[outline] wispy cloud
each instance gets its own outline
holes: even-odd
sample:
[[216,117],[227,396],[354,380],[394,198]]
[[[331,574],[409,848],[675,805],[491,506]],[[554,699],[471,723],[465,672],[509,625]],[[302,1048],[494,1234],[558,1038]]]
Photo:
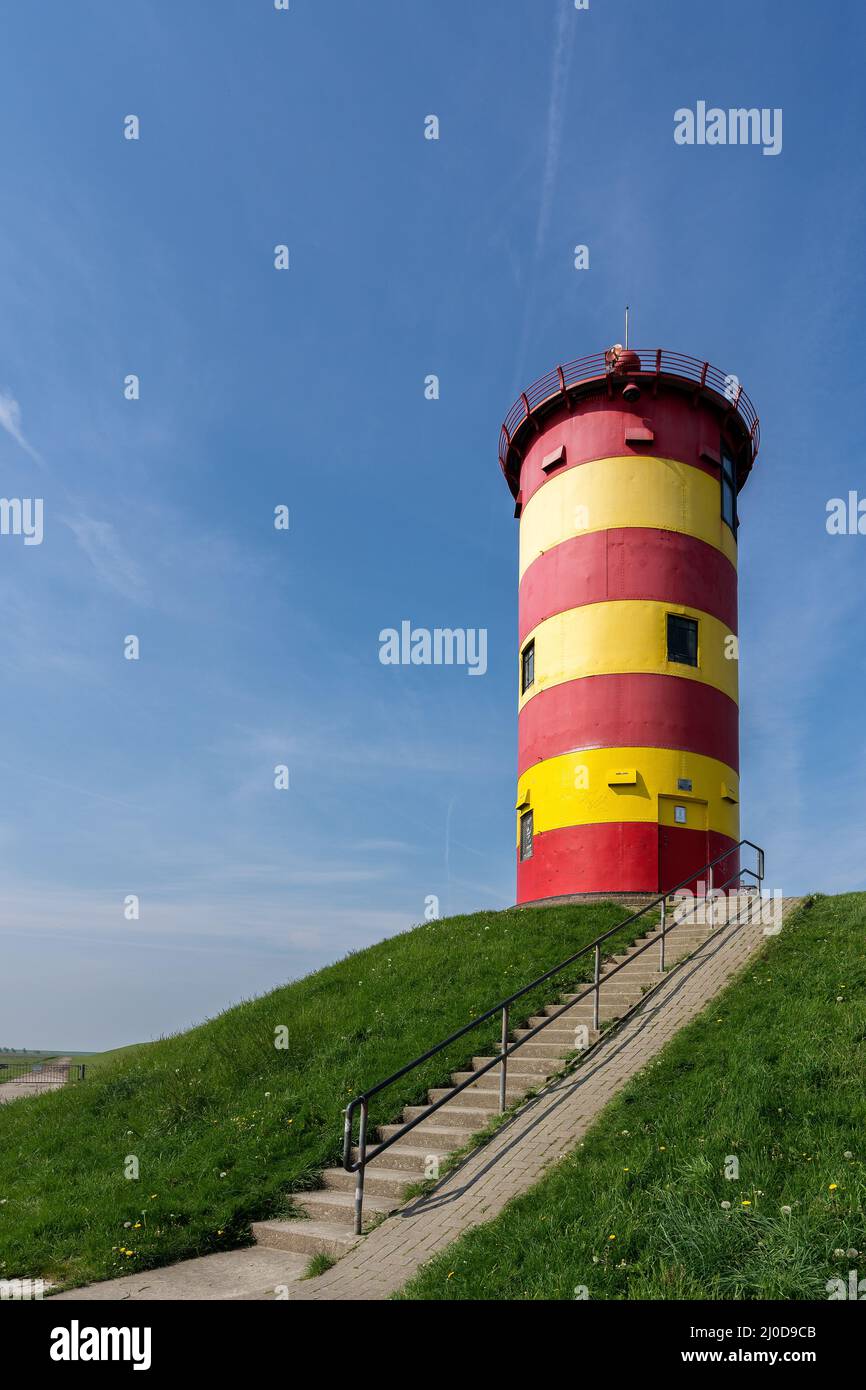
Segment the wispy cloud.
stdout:
[[554,44],[549,102],[548,106],[544,163],[541,192],[536,229],[535,248],[536,258],[540,253],[549,227],[564,131],[567,88],[573,48],[572,42],[574,14],[565,0],[558,10]]
[[141,603],[148,603],[150,599],[149,590],[143,575],[124,547],[113,525],[83,514],[64,519],[76,540],[89,559],[100,579],[127,599]]
[[522,380],[527,341],[536,298],[535,286],[539,267],[552,217],[553,205],[559,171],[566,117],[568,84],[573,52],[575,12],[568,0],[561,0],[556,17],[546,122],[545,148],[534,245],[524,303],[523,322],[519,339],[516,376]]
[[17,400],[7,391],[0,391],[0,425],[33,460],[41,465],[43,461],[38,453],[29,442],[23,433],[21,409]]

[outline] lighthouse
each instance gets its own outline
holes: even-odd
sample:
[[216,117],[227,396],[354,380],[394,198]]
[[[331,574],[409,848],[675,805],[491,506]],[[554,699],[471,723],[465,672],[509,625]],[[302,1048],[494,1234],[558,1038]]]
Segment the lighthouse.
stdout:
[[738,872],[739,808],[737,577],[738,498],[759,450],[759,419],[739,380],[698,359],[665,350],[636,351],[617,347],[557,367],[522,393],[502,425],[499,458],[519,519],[518,778],[516,802],[517,902],[574,894],[663,892],[677,885],[722,853],[717,882]]

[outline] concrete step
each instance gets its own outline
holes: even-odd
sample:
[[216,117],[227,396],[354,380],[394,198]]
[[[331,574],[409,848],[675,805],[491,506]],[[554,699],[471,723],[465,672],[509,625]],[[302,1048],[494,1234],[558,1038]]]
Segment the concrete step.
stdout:
[[[317,1191],[294,1195],[295,1205],[312,1219],[324,1221],[330,1224],[339,1223],[351,1225],[354,1213],[354,1196],[352,1192],[323,1189]],[[363,1206],[364,1218],[364,1230],[377,1216],[388,1215],[400,1203],[393,1197],[365,1193]]]
[[615,980],[624,980],[630,983],[663,978],[663,973],[658,970],[658,951],[652,954],[651,960],[645,966],[641,957],[633,964],[625,963],[618,974],[611,979],[610,984]]
[[[539,1041],[549,1038],[557,1038],[560,1033],[563,1037],[568,1036],[573,1039],[575,1028],[579,1022],[569,1022],[570,1014],[564,1014],[560,1020],[547,1024],[542,1033],[536,1035]],[[530,1028],[533,1028],[547,1020],[547,1015],[534,1016],[529,1019]],[[589,1032],[589,1042],[595,1041],[599,1034],[590,1027]],[[579,1026],[584,1026],[581,1022]]]
[[[583,1003],[572,1006],[568,1013],[562,1016],[564,1020],[573,1020],[574,1024],[584,1023],[593,1018],[593,1001],[589,1000]],[[606,1000],[602,995],[599,1008],[599,1020],[605,1020],[620,1016],[625,1010],[626,1005],[617,1001]],[[556,1013],[558,1006],[551,1005],[545,1008],[545,1012],[549,1016]]]
[[[508,1100],[516,1099],[542,1084],[546,1078],[542,1072],[518,1077],[512,1081],[512,1058],[508,1061],[506,1096]],[[498,1097],[499,1089],[498,1076],[495,1071],[484,1076],[464,1094],[476,1094],[490,1091]],[[458,1084],[475,1074],[470,1072],[452,1074],[452,1080]]]
[[[582,1023],[574,1024],[563,1027],[554,1022],[537,1034],[530,1029],[516,1030],[514,1041],[518,1041],[522,1038],[526,1038],[532,1041],[544,1041],[554,1044],[556,1050],[563,1047],[569,1050],[576,1050],[576,1040],[575,1035],[577,1027],[585,1027]],[[522,1048],[510,1058],[509,1062],[517,1062],[522,1055],[524,1048]]]
[[[549,1075],[556,1059],[552,1062],[548,1062],[544,1055],[537,1055],[527,1050],[533,1047],[538,1048],[538,1043],[526,1043],[514,1056],[509,1059],[509,1073],[516,1077],[530,1077],[534,1075]],[[473,1068],[478,1064],[482,1065],[492,1059],[488,1057],[472,1057]],[[548,1046],[546,1052],[551,1050]]]
[[[380,1166],[387,1166],[388,1171],[397,1170],[403,1173],[407,1182],[414,1182],[423,1176],[429,1154],[429,1149],[412,1142],[417,1131],[412,1131],[405,1139],[394,1144],[377,1159],[370,1160],[367,1170],[368,1182],[370,1175],[380,1170]],[[352,1151],[353,1160],[360,1158],[360,1151],[356,1147]]]
[[[477,1084],[458,1094],[450,1103],[450,1106],[460,1109],[482,1110],[494,1113],[498,1110],[498,1085],[485,1088]],[[510,1087],[506,1088],[506,1102],[512,1102],[526,1094],[527,1086],[519,1086],[516,1090]],[[430,1091],[430,1097],[432,1101],[451,1095],[451,1089],[435,1089]]]
[[273,1220],[252,1223],[252,1232],[257,1244],[270,1248],[312,1255],[322,1253],[338,1259],[354,1247],[358,1239],[343,1222],[333,1222],[297,1219],[283,1221]]
[[[681,925],[670,929],[665,933],[666,946],[675,941],[686,941],[702,942],[710,935],[710,927],[696,927]],[[652,945],[657,945],[660,939],[660,932],[655,932],[646,940]],[[642,954],[649,955],[648,949]]]
[[[431,1118],[431,1122],[435,1120],[437,1127],[450,1127],[469,1128],[476,1131],[485,1127],[489,1120],[489,1116],[483,1107],[478,1104],[459,1104],[464,1097],[457,1097],[454,1101],[438,1110]],[[406,1106],[403,1111],[404,1121],[410,1121],[418,1118],[426,1112],[427,1106]]]
[[[462,1128],[430,1124],[419,1125],[406,1136],[407,1143],[416,1149],[423,1146],[426,1153],[435,1155],[449,1152],[462,1147],[477,1132],[479,1127],[473,1124]],[[392,1137],[402,1129],[402,1125],[385,1125],[378,1128],[383,1139]],[[394,1156],[400,1148],[401,1140],[386,1152]],[[432,1119],[438,1119],[442,1112],[440,1110]]]
[[[611,1001],[621,1000],[630,1001],[639,998],[643,992],[640,982],[631,982],[624,980],[620,984],[620,976],[609,982],[600,982],[600,999]],[[592,1004],[593,996],[575,996],[564,996],[561,1002],[565,1004],[574,1003],[587,1004]]]
[[[400,1199],[412,1181],[412,1177],[404,1170],[388,1168],[372,1162],[367,1167],[365,1179],[365,1202],[367,1194]],[[321,1175],[325,1189],[354,1193],[357,1175],[340,1168],[333,1168],[324,1171]]]
[[552,1040],[544,1041],[543,1035],[539,1035],[539,1040],[530,1040],[522,1045],[518,1055],[521,1062],[528,1068],[531,1062],[547,1063],[554,1066],[558,1066],[567,1054],[573,1050],[571,1043],[567,1044],[563,1041]]

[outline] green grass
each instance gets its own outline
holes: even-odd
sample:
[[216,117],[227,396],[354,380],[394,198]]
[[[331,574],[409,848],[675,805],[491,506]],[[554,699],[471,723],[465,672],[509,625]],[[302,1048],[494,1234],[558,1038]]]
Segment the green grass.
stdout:
[[303,1276],[304,1279],[310,1279],[319,1277],[335,1265],[337,1259],[325,1253],[319,1253],[311,1257]]
[[[316,1186],[321,1169],[340,1160],[342,1109],[350,1099],[622,919],[626,910],[613,904],[476,914],[424,924],[254,1001],[245,1002],[185,1034],[121,1051],[88,1067],[88,1080],[55,1092],[0,1107],[0,1277],[43,1277],[73,1284],[135,1271],[248,1242],[250,1221],[288,1211],[287,1194]],[[371,1107],[371,1124],[390,1121],[470,1057],[494,1046],[498,1024],[494,1021],[386,1092]],[[524,1018],[571,982],[565,978],[525,1002]],[[139,1180],[124,1177],[128,1156],[139,1162]],[[288,1029],[287,1049],[275,1048],[275,1029]],[[626,930],[611,947],[632,938]]]
[[[856,1267],[866,1277],[866,1090],[863,1059],[866,1036],[866,894],[818,899],[769,941],[759,957],[608,1106],[579,1147],[530,1192],[512,1202],[495,1221],[475,1229],[424,1268],[401,1296],[409,1299],[572,1300],[583,1287],[591,1299],[826,1299],[826,1281]],[[739,1162],[739,1181],[725,1178],[730,1157]]]

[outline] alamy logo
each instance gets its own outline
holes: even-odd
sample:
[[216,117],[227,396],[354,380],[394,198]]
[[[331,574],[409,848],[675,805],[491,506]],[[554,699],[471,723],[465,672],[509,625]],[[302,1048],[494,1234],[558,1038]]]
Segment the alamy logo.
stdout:
[[487,669],[487,629],[473,629],[413,628],[410,620],[402,620],[400,630],[389,628],[379,632],[379,660],[382,665],[467,665],[469,675],[484,675]]
[[777,156],[782,150],[782,108],[732,108],[727,110],[708,106],[705,100],[698,100],[695,110],[680,107],[674,114],[674,141],[679,145],[763,145],[763,155]]
[[856,490],[850,490],[847,498],[831,498],[826,505],[827,516],[826,521],[826,529],[829,535],[866,535],[866,497],[861,498]]
[[43,498],[0,498],[0,535],[24,536],[24,545],[40,545],[43,539]]
[[55,1327],[51,1333],[50,1358],[55,1361],[119,1361],[132,1362],[134,1370],[149,1370],[151,1365],[151,1329],[147,1327],[103,1327],[81,1326],[77,1319],[73,1319],[69,1327]]
[[829,1301],[863,1301],[866,1297],[866,1280],[858,1279],[858,1271],[849,1269],[847,1284],[843,1278],[836,1278],[828,1280],[825,1285]]
[[0,1279],[0,1300],[4,1301],[8,1300],[19,1301],[40,1300],[44,1297],[45,1285],[43,1279],[26,1279]]
[[673,920],[676,925],[686,922],[697,925],[719,927],[729,922],[762,925],[764,936],[773,936],[781,933],[784,916],[782,889],[775,889],[770,892],[710,890],[707,884],[700,882],[697,895],[687,888],[678,890],[674,895],[675,901]]

